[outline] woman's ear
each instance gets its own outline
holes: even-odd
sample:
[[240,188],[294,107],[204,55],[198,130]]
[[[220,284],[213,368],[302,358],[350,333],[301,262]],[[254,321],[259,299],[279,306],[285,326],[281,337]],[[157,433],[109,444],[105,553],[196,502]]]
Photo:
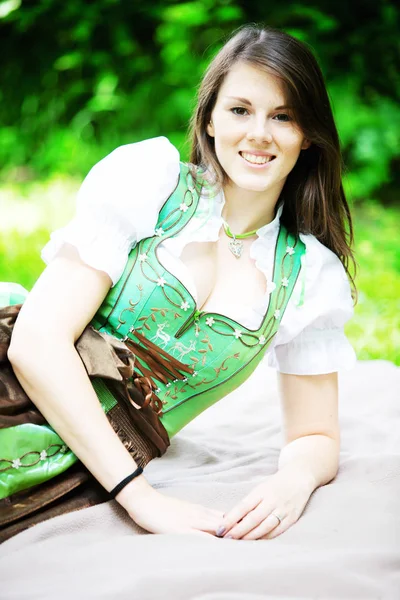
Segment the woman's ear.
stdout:
[[311,141],[310,141],[306,139],[304,139],[301,147],[301,150],[305,150],[309,148],[311,145]]
[[214,137],[214,127],[211,121],[212,120],[210,120],[206,128],[206,131],[209,136]]

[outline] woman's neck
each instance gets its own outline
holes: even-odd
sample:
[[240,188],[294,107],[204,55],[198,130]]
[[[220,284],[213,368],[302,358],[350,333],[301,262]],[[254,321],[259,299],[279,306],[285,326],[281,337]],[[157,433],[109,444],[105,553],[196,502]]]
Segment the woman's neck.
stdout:
[[275,215],[275,208],[280,194],[267,197],[265,192],[256,192],[239,188],[238,187],[226,186],[223,190],[225,199],[225,203],[222,212],[222,216],[229,226],[231,231],[236,234],[240,234],[259,229],[273,220]]

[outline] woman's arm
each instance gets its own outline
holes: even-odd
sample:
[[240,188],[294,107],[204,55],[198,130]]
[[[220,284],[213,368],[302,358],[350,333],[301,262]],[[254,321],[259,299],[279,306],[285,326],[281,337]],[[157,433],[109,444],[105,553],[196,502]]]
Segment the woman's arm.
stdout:
[[[83,364],[74,346],[77,340],[100,306],[111,285],[111,280],[106,273],[92,268],[81,261],[75,248],[65,244],[57,256],[43,272],[25,301],[15,325],[8,355],[16,375],[25,391],[50,424],[71,449],[105,488],[110,490],[125,477],[134,471],[137,465],[110,425],[91,384]],[[150,487],[142,474],[131,482],[117,497],[122,504],[128,490]]]
[[[136,469],[137,465],[109,423],[74,345],[84,329],[94,316],[111,286],[111,280],[107,274],[83,263],[74,247],[66,244],[42,274],[24,303],[15,325],[9,351],[9,357],[16,375],[25,391],[59,435],[105,488],[109,490]],[[142,474],[123,488],[116,498],[138,525],[152,533],[193,533],[201,535],[214,535],[223,512],[164,495],[153,488]]]
[[236,539],[253,540],[263,538],[273,538],[283,533],[299,519],[313,491],[333,479],[337,473],[339,456],[338,397],[337,374],[302,376],[279,373],[279,384],[282,403],[285,444],[280,454],[278,471],[259,484],[244,498],[226,514],[220,524],[219,534]]
[[297,475],[302,473],[305,481],[309,481],[312,490],[329,482],[336,476],[339,462],[340,438],[338,419],[338,373],[332,373],[320,375],[297,375],[278,373],[278,381],[280,392],[283,417],[283,431],[285,444],[279,456],[279,472],[296,472]]

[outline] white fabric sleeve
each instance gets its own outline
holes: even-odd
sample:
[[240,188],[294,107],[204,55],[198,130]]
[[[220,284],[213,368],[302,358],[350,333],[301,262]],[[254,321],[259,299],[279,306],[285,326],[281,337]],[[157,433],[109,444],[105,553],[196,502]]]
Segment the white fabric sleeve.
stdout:
[[[268,365],[283,373],[302,375],[324,374],[353,368],[356,360],[356,355],[344,332],[344,326],[353,314],[353,302],[351,296],[351,290],[347,275],[340,259],[313,236],[309,235],[300,235],[301,239],[306,243],[305,270],[299,277],[267,359]],[[304,301],[299,303],[302,286],[304,286]]]
[[64,243],[68,242],[76,247],[82,260],[87,264],[109,274],[114,286],[121,276],[125,267],[130,250],[143,238],[153,235],[161,207],[174,190],[177,184],[180,170],[180,158],[178,150],[172,145],[166,137],[161,136],[119,147],[96,164],[89,172],[78,191],[75,216],[67,225],[51,233],[50,240],[41,252],[42,259],[47,264],[54,258]]

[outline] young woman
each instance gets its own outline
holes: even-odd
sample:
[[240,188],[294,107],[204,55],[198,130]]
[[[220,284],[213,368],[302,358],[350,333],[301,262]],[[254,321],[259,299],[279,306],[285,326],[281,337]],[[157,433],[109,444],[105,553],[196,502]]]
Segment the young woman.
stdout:
[[[53,233],[42,254],[47,267],[27,297],[9,301],[2,322],[15,323],[8,356],[27,403],[18,422],[3,421],[0,482],[3,507],[7,509],[2,532],[5,538],[45,518],[115,497],[138,525],[153,533],[173,532],[221,535],[243,540],[276,537],[297,522],[314,489],[332,480],[337,473],[339,449],[337,370],[351,367],[356,357],[342,329],[353,309],[348,262],[353,261],[351,217],[341,183],[341,158],[338,136],[321,72],[308,47],[282,31],[246,25],[235,32],[209,65],[199,89],[197,106],[192,118],[190,164],[180,163],[178,151],[164,136],[120,147],[92,168],[79,191],[76,215],[67,226]],[[150,486],[141,470],[151,459],[164,453],[172,437],[201,412],[242,383],[266,354],[279,376],[285,441],[277,471],[226,514],[166,496]]]

